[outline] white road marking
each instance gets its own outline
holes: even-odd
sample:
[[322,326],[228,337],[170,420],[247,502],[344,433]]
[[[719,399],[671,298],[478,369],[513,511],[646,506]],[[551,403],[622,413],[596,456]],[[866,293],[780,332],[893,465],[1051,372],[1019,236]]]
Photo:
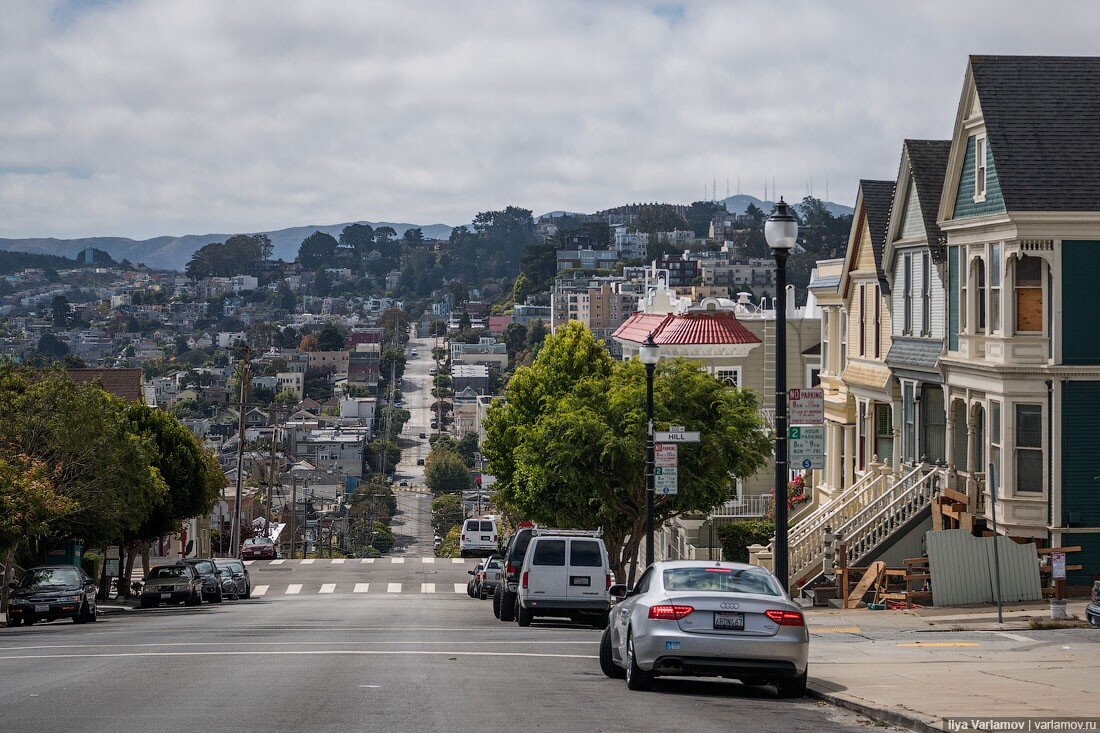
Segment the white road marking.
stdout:
[[340,650],[288,650],[282,651],[250,650],[202,651],[174,652],[138,652],[93,654],[61,654],[0,656],[0,662],[10,660],[32,660],[90,658],[163,657],[200,656],[264,656],[297,655],[413,655],[421,656],[434,655],[484,657],[520,657],[553,658],[597,659],[599,655],[537,653],[527,652],[470,652],[447,650]]
[[996,635],[1010,639],[1015,641],[1031,643],[1037,641],[1035,640],[1018,634],[999,632]]
[[467,585],[463,583],[454,583],[454,593],[465,593],[467,589]]
[[285,559],[280,558],[280,559],[271,560],[270,565],[280,565],[284,563]]
[[322,584],[319,593],[324,594],[329,594],[334,593],[337,584],[329,584]]
[[258,597],[263,596],[268,590],[270,586],[268,585],[256,585],[252,590],[252,597]]
[[302,559],[300,562],[301,565],[307,565],[315,563],[315,559]]
[[430,564],[435,562],[435,558],[433,557],[424,557],[423,559],[422,557],[422,562],[426,564]]
[[404,558],[402,557],[395,557],[391,558],[391,563],[394,564],[403,564],[404,562]]
[[[266,642],[259,641],[237,642],[218,641],[204,642],[171,642],[127,644],[123,643],[101,644],[51,644],[4,647],[2,652],[55,649],[142,648],[220,646],[279,646],[312,645],[331,643],[341,646],[350,645],[408,645],[412,646],[425,645],[457,644],[462,645],[536,644],[543,645],[552,644],[595,645],[600,643],[592,639],[578,640],[487,640],[465,641],[456,640],[434,641],[358,641],[346,639],[327,641],[288,641]],[[484,629],[448,629],[448,631],[478,631]]]
[[388,583],[387,590],[388,593],[400,593],[402,588],[402,583]]
[[343,564],[345,563],[345,559],[341,558],[335,558],[331,561],[333,565],[338,564]]
[[463,558],[452,558],[452,564],[465,564],[465,559]]
[[291,584],[287,586],[285,594],[290,595],[294,595],[299,594],[302,588],[302,584]]
[[375,560],[374,558],[363,558],[361,561],[362,564],[372,564],[376,561]]
[[356,583],[353,592],[356,593],[367,593],[369,589],[369,583]]
[[247,566],[251,566],[256,561],[252,560],[246,560],[248,561],[244,561],[244,565]]
[[435,593],[435,583],[421,583],[421,593]]

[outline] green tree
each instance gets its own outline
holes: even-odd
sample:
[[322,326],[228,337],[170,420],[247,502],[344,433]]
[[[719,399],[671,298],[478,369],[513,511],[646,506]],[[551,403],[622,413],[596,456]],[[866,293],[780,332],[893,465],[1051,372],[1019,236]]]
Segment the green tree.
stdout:
[[[528,246],[523,252],[520,259],[521,269],[534,292],[546,290],[556,273],[557,265],[555,244],[547,242],[536,242]],[[517,303],[522,302],[516,299]]]
[[323,232],[316,231],[300,243],[298,262],[304,267],[311,270],[316,270],[332,265],[335,257],[338,244],[335,238]]
[[[584,326],[574,321],[547,339],[531,367],[517,368],[502,402],[489,409],[483,453],[489,458],[489,472],[497,477],[497,502],[518,516],[561,526],[602,527],[616,567],[633,575],[645,527],[645,373],[639,361],[614,362]],[[659,429],[673,423],[700,429],[703,442],[680,446],[678,495],[656,497],[655,517],[658,524],[686,512],[706,512],[729,498],[732,480],[752,475],[765,464],[771,445],[761,420],[756,396],[751,391],[725,387],[691,361],[669,360],[658,365],[655,384],[655,423]]]
[[766,545],[771,541],[775,531],[775,526],[773,522],[752,520],[738,520],[718,527],[717,535],[722,547],[723,558],[727,561],[748,563],[749,557],[748,547],[755,544]]
[[339,244],[353,249],[360,255],[366,254],[372,247],[374,243],[374,230],[370,225],[359,223],[354,223],[345,227],[342,231],[339,238]]
[[319,351],[338,351],[344,349],[344,337],[338,327],[333,322],[328,321],[317,336]]
[[458,454],[450,450],[436,448],[432,450],[425,462],[425,482],[429,489],[436,493],[455,492],[469,490],[472,484],[470,475],[466,464]]
[[452,527],[462,522],[465,516],[461,495],[453,493],[444,493],[432,500],[432,522],[435,533],[442,536]]
[[475,454],[478,450],[478,437],[477,433],[472,432],[466,434],[459,440],[455,449],[457,453],[461,456],[466,466],[470,468],[475,468]]
[[708,237],[710,224],[715,215],[726,210],[723,205],[709,201],[698,201],[692,203],[687,213],[686,220],[696,237]]
[[51,312],[52,324],[55,329],[65,329],[69,324],[71,320],[70,304],[68,299],[63,295],[56,295],[51,302]]
[[36,349],[38,355],[50,360],[60,360],[69,354],[70,350],[68,346],[52,333],[46,332],[40,336]]

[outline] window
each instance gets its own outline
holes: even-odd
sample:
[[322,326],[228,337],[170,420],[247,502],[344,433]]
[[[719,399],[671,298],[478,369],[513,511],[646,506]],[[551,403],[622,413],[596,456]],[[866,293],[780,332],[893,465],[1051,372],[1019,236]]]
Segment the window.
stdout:
[[988,484],[993,492],[999,492],[999,477],[1001,469],[1000,463],[1001,455],[1001,403],[996,401],[990,401],[990,456],[991,470],[988,477]]
[[960,471],[968,471],[968,431],[965,404],[960,401],[954,403],[952,418],[954,451],[953,462],[955,468]]
[[1016,319],[1015,330],[1020,333],[1041,333],[1043,329],[1043,315],[1042,260],[1037,257],[1025,256],[1018,260],[1015,267],[1015,285]]
[[725,386],[736,387],[740,386],[740,368],[717,368],[714,372],[715,378]]
[[903,260],[903,317],[901,333],[908,336],[912,333],[913,287],[912,255],[905,254]]
[[829,363],[829,343],[830,309],[822,309],[821,336],[821,346],[822,366],[825,373],[832,373]]
[[712,567],[686,567],[666,569],[663,573],[663,585],[666,591],[692,591],[746,593],[759,595],[780,596],[782,593],[770,572],[758,568],[742,569],[716,566]]
[[874,293],[872,306],[874,310],[873,314],[874,332],[874,357],[879,359],[880,355],[881,340],[880,317],[881,312],[880,303],[881,294],[880,291],[880,286],[876,284],[873,291]]
[[893,442],[892,409],[890,405],[878,404],[875,408],[875,453],[880,462],[888,463],[892,460]]
[[961,330],[961,325],[959,309],[960,300],[959,295],[960,278],[959,263],[959,247],[948,247],[948,284],[947,321],[946,327],[947,345],[948,351],[958,351],[958,335]]
[[549,566],[565,566],[565,540],[541,540],[535,543],[535,548],[532,560],[532,565]]
[[923,431],[921,450],[922,456],[927,458],[931,462],[938,460],[946,460],[946,416],[943,389],[936,385],[922,385],[920,392],[920,408]]
[[958,291],[959,291],[958,305],[959,309],[959,316],[958,321],[959,333],[969,333],[968,322],[969,309],[968,296],[969,274],[967,266],[967,249],[964,247],[959,249],[960,266]]
[[1015,409],[1016,484],[1016,493],[1043,493],[1042,405],[1016,404]]
[[839,371],[842,372],[846,365],[848,338],[848,316],[846,311],[842,311],[841,315],[840,352]]
[[858,469],[862,470],[866,467],[867,437],[867,406],[865,402],[858,402],[858,408],[857,421],[858,425],[857,458],[856,463]]
[[914,382],[902,382],[902,459],[906,461],[916,461],[916,451],[916,408]]
[[986,289],[986,269],[984,256],[977,256],[974,261],[976,306],[976,311],[977,319],[976,328],[979,333],[984,332],[987,326]]
[[808,374],[807,385],[810,387],[818,387],[821,383],[820,377],[821,373],[821,367],[808,367]]
[[858,354],[863,357],[866,353],[866,303],[865,299],[866,285],[860,285],[858,302],[859,314],[859,333]]
[[986,137],[982,136],[977,136],[975,144],[975,189],[974,202],[984,201],[986,196],[987,162]]
[[989,274],[990,284],[990,332],[999,332],[1001,328],[1001,244],[993,244],[990,249],[990,270]]
[[634,594],[640,594],[648,592],[654,575],[652,567],[651,567],[642,574],[633,590]]
[[985,416],[984,409],[981,405],[975,406],[974,417],[974,455],[971,460],[971,467],[973,471],[982,472],[986,470],[985,460],[984,456],[985,452]]
[[602,555],[600,547],[600,543],[592,540],[573,540],[570,544],[570,565],[578,567],[602,567],[603,563]]
[[931,336],[931,275],[930,256],[928,252],[923,252],[921,258],[921,311],[922,317],[921,336]]

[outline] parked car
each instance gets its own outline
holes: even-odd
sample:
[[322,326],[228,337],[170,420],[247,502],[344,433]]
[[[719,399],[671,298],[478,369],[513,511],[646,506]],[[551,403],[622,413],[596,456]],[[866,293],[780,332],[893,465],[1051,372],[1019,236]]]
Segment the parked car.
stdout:
[[192,566],[202,579],[202,599],[212,603],[220,603],[223,599],[223,592],[221,584],[220,572],[212,559],[197,558],[184,560],[184,563]]
[[609,589],[611,585],[610,567],[604,543],[598,532],[575,530],[536,530],[524,558],[515,605],[515,619],[519,626],[527,626],[537,617],[566,617],[578,623],[588,623],[598,628],[606,627],[610,602]]
[[202,601],[203,579],[192,565],[183,563],[153,567],[146,578],[140,597],[140,608],[154,607],[162,603],[170,604],[185,603],[189,605],[199,605]]
[[461,557],[479,556],[488,556],[497,551],[499,547],[496,518],[491,517],[478,517],[465,520],[461,528],[459,549]]
[[400,488],[401,487],[408,487],[409,485],[407,480],[402,479],[399,483]]
[[424,466],[425,464],[425,459],[423,458],[418,458],[416,462],[417,467],[418,466]]
[[472,576],[468,582],[467,587],[467,593],[472,598],[478,598],[478,588],[479,574],[485,563],[478,563],[473,570],[469,570],[468,574]]
[[484,561],[478,575],[478,599],[485,600],[491,594],[495,593],[497,587],[500,583],[502,573],[503,559],[498,555],[492,555]]
[[419,434],[419,438],[422,439],[426,439],[427,437],[427,433],[425,432],[420,432]]
[[631,690],[646,690],[656,676],[718,676],[736,678],[746,685],[775,684],[780,697],[803,697],[806,690],[809,635],[800,606],[795,605],[772,574],[759,567],[738,563],[702,561],[655,562],[642,575],[632,590],[618,584],[612,588],[612,596],[621,599],[609,612],[610,623],[601,639],[600,666],[608,677],[625,678]]
[[222,583],[223,595],[230,595],[235,599],[250,598],[251,592],[251,585],[249,571],[242,561],[230,559],[218,559],[214,561],[222,574]]
[[19,581],[12,581],[9,607],[6,614],[7,626],[12,627],[22,624],[30,625],[38,621],[51,621],[63,618],[70,618],[76,623],[94,622],[96,618],[96,587],[92,579],[79,567],[72,565],[49,565],[29,568]]
[[432,420],[430,424],[430,428],[433,430],[438,430],[439,426],[438,421],[434,420]]
[[1091,603],[1086,606],[1085,613],[1086,619],[1093,627],[1100,627],[1100,581],[1095,581],[1092,588],[1091,595]]
[[241,557],[245,559],[275,559],[277,555],[277,551],[274,541],[269,537],[258,536],[248,538],[242,543],[241,552]]
[[494,595],[493,604],[494,616],[502,621],[507,622],[513,621],[516,595],[518,589],[520,569],[523,563],[525,554],[536,529],[535,525],[530,522],[522,522],[508,541],[504,556],[504,568],[501,583]]

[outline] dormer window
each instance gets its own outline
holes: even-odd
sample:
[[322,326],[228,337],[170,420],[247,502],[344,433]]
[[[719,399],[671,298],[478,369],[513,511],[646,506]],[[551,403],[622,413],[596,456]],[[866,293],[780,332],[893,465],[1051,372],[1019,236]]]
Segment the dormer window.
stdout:
[[975,137],[975,192],[974,199],[975,203],[984,201],[986,197],[987,160],[986,137],[984,135]]

